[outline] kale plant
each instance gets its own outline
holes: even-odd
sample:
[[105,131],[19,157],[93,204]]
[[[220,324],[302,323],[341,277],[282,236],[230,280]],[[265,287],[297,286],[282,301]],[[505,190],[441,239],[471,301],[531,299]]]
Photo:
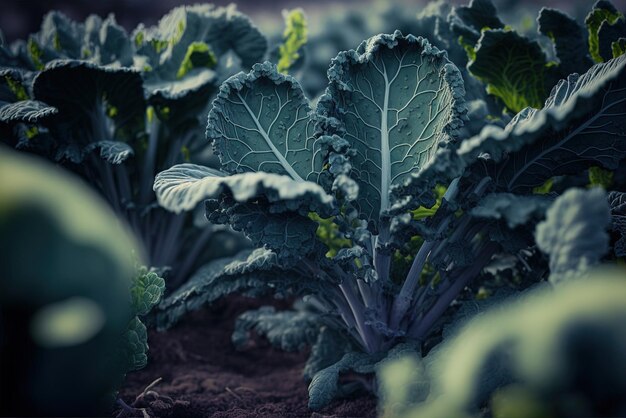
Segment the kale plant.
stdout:
[[[188,210],[204,200],[209,221],[243,231],[258,248],[209,266],[160,305],[158,317],[162,327],[174,322],[187,311],[233,290],[250,295],[266,293],[303,295],[321,327],[307,367],[311,408],[321,408],[337,395],[351,391],[356,383],[339,381],[342,373],[376,374],[380,363],[406,350],[426,351],[441,339],[441,326],[453,319],[453,302],[475,297],[466,289],[486,274],[482,271],[498,258],[513,257],[508,269],[517,272],[509,286],[521,288],[541,278],[541,260],[531,232],[555,196],[536,192],[551,179],[579,173],[596,166],[613,171],[626,155],[623,118],[626,112],[625,57],[620,56],[592,66],[583,75],[569,74],[565,56],[559,67],[564,77],[545,96],[530,89],[519,90],[501,89],[500,99],[519,112],[503,127],[491,124],[469,139],[463,126],[467,111],[463,75],[444,53],[424,38],[398,33],[371,37],[354,50],[340,53],[330,64],[327,90],[313,110],[296,79],[280,74],[271,63],[256,64],[250,73],[233,76],[223,84],[208,116],[207,136],[221,160],[220,170],[189,164],[177,165],[159,174],[154,186],[160,205],[176,212]],[[467,23],[470,16],[489,17],[472,11],[485,2],[475,0],[465,14],[454,8],[468,32],[478,40],[491,36],[482,23]],[[327,241],[318,237],[319,219],[332,223],[335,236],[350,243],[329,258]],[[528,70],[526,60],[502,61],[490,52],[493,68],[509,85],[508,64],[516,77]],[[292,315],[294,329],[285,324],[289,317],[281,313],[281,327],[293,338],[311,342],[310,326],[305,326],[298,311]],[[256,331],[277,329],[266,310],[258,312]],[[548,77],[534,83],[540,72],[513,82],[542,88]],[[519,36],[505,29],[494,29],[496,39]],[[249,315],[241,324],[242,329],[253,328]],[[471,50],[479,57],[486,40]],[[273,340],[286,348],[275,332]]]

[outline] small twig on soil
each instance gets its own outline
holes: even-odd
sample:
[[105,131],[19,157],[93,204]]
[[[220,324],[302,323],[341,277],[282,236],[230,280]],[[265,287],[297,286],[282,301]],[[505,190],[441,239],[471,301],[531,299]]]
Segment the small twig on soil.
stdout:
[[238,391],[242,391],[255,394],[258,392],[255,389],[243,386],[239,387],[238,387],[234,390]]
[[151,389],[162,381],[163,379],[164,378],[160,377],[151,382],[143,391],[142,394],[144,394],[144,395]]
[[158,397],[159,395],[158,393],[150,390],[163,380],[161,376],[152,382],[138,395],[136,397],[133,403],[129,405],[121,398],[117,398],[117,404],[121,407],[121,411],[116,415],[116,418],[120,418],[124,416],[124,412],[129,414],[133,414],[140,411],[144,418],[152,418],[147,412],[146,408],[137,408],[135,405],[142,399],[147,395],[152,394]]
[[225,390],[235,397],[241,401],[243,401],[243,398],[228,387],[225,387]]

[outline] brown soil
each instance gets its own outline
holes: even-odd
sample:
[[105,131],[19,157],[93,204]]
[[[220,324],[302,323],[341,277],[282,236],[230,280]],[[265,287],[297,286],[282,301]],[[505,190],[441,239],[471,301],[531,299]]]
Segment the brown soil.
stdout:
[[[165,332],[152,331],[149,335],[150,351],[149,365],[144,369],[129,375],[120,393],[121,398],[128,404],[141,408],[152,418],[186,418],[203,417],[226,418],[298,418],[302,417],[319,418],[376,417],[376,401],[372,395],[362,394],[354,398],[337,401],[325,409],[314,413],[307,408],[307,384],[301,375],[308,353],[287,353],[273,348],[263,339],[256,339],[252,345],[243,351],[236,351],[230,340],[235,318],[242,312],[263,305],[258,301],[239,297],[224,301],[210,308],[193,313],[175,327]],[[142,416],[142,411],[136,409],[135,413],[122,413],[123,417]],[[158,378],[162,379],[146,392],[146,387]],[[285,303],[278,308],[289,307]]]

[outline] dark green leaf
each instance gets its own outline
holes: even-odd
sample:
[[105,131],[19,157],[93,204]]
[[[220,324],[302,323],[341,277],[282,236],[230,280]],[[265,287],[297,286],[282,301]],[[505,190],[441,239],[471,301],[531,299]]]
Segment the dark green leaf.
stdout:
[[498,18],[496,8],[490,0],[472,0],[468,6],[458,6],[453,9],[448,17],[448,21],[453,32],[459,39],[462,46],[467,45],[473,48],[478,41],[483,30],[488,29],[499,29],[504,27],[504,23]]
[[589,50],[583,27],[578,24],[575,20],[566,14],[558,10],[544,7],[540,10],[538,18],[538,32],[550,38],[554,45],[559,62],[559,71],[562,77],[566,77],[573,73],[584,73],[594,64],[588,53]]
[[51,127],[59,144],[57,159],[69,158],[72,162],[79,163],[84,156],[86,147],[96,142],[118,140],[126,136],[134,139],[135,130],[143,125],[145,110],[141,76],[135,71],[125,68],[104,67],[81,61],[61,61],[54,61],[34,79],[34,98],[57,108],[60,112]]
[[520,35],[513,31],[501,30],[484,30],[475,48],[475,56],[468,64],[468,70],[485,84],[488,93],[501,99],[509,110],[517,113],[526,107],[541,108],[547,96],[548,91],[546,86],[547,72],[547,62],[546,57],[538,43]]
[[464,142],[459,149],[459,156],[477,172],[491,176],[501,190],[525,194],[554,176],[580,173],[592,166],[601,166],[608,169],[615,169],[622,158],[626,157],[626,69],[626,55],[605,63],[595,65],[581,77],[575,74],[559,82],[554,88],[543,109],[526,109],[518,114],[504,129],[493,126],[486,126],[480,134]]

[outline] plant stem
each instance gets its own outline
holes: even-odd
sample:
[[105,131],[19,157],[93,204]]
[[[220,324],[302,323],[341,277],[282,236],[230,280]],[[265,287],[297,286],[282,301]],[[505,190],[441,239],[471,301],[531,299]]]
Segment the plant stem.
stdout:
[[200,235],[194,241],[192,249],[185,255],[184,259],[180,265],[178,271],[174,272],[174,277],[172,278],[170,287],[174,288],[181,284],[188,276],[191,268],[197,259],[207,243],[213,235],[213,231],[211,227],[207,225],[202,231]]
[[362,299],[364,303],[367,308],[372,308],[376,302],[373,298],[372,291],[369,285],[365,281],[361,279],[357,279],[357,286]]
[[143,239],[143,231],[141,230],[141,226],[136,205],[135,204],[130,183],[130,178],[125,163],[117,165],[115,172],[115,177],[121,193],[125,202],[126,216],[137,236]]
[[156,258],[152,261],[158,266],[171,266],[171,263],[176,261],[176,255],[175,251],[180,243],[180,233],[187,217],[188,213],[182,213],[175,216],[167,212],[161,222],[167,221],[168,223],[167,228],[156,243],[154,257]]
[[394,300],[391,311],[389,324],[392,329],[396,329],[409,308],[410,304],[419,281],[420,276],[431,250],[435,245],[437,241],[425,241],[420,248],[412,264],[406,279],[400,291]]
[[432,307],[424,316],[421,320],[415,322],[409,331],[409,335],[419,340],[423,339],[428,333],[436,322],[459,294],[472,279],[476,277],[492,257],[498,246],[495,242],[487,242],[477,256],[475,262],[471,264],[468,269],[462,271],[460,275],[454,280],[450,286],[438,299]]
[[115,186],[115,182],[113,178],[112,171],[109,163],[103,160],[96,156],[96,164],[98,165],[101,177],[109,198],[110,203],[116,212],[121,215],[124,215],[124,211],[122,209],[120,205],[120,200]]
[[389,244],[390,234],[388,222],[383,225],[381,225],[379,233],[375,239],[375,243],[373,247],[373,259],[374,267],[378,277],[378,279],[385,283],[389,282],[389,278],[391,263],[391,257],[390,250],[387,248]]
[[371,353],[375,352],[377,345],[375,336],[373,335],[369,326],[365,324],[366,320],[364,316],[365,308],[362,303],[359,302],[352,288],[351,284],[344,280],[339,286],[355,318],[357,331],[361,337],[367,352]]
[[145,157],[142,173],[140,180],[139,201],[143,205],[147,204],[151,201],[152,191],[152,186],[154,182],[155,170],[156,164],[160,123],[157,116],[155,115],[149,125],[150,132],[149,135],[148,148]]

